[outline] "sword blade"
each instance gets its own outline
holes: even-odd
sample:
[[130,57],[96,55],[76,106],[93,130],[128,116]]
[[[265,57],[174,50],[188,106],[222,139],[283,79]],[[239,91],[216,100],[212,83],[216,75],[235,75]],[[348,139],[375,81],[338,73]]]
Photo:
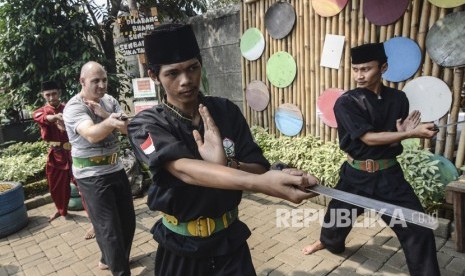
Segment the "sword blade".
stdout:
[[306,189],[307,191],[316,193],[330,197],[334,199],[354,205],[363,208],[373,210],[382,215],[386,215],[401,220],[427,228],[434,230],[438,228],[438,222],[436,218],[422,212],[388,203],[354,194],[342,191],[319,185],[314,185]]
[[465,123],[465,120],[463,120],[461,121],[455,122],[442,125],[435,125],[435,128],[436,130],[440,128],[445,128],[450,126],[457,125],[463,123]]

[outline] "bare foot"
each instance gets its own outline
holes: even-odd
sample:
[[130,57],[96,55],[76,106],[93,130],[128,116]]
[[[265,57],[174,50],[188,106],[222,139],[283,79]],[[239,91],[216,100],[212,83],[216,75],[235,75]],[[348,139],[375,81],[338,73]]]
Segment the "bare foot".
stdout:
[[320,250],[324,249],[326,247],[320,242],[322,241],[318,240],[316,242],[303,248],[302,251],[302,252],[304,255],[308,255]]
[[99,269],[102,270],[107,270],[109,269],[108,265],[105,264],[99,261],[98,266]]
[[48,221],[50,222],[57,218],[61,216],[62,215],[58,212],[55,213],[49,217]]
[[93,226],[91,226],[91,227],[86,233],[84,237],[86,240],[90,239],[95,238],[95,232]]

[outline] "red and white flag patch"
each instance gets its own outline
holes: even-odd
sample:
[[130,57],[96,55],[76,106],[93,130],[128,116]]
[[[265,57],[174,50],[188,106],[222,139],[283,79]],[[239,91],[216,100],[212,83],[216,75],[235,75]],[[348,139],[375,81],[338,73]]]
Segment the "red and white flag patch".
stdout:
[[154,147],[153,141],[150,134],[149,134],[147,138],[140,146],[144,153],[147,155],[151,154],[151,153],[155,152],[155,145]]

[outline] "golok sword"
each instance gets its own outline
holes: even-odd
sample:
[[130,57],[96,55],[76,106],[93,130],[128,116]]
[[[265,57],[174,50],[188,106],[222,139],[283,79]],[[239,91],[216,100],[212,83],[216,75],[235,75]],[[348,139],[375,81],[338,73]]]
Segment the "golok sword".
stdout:
[[463,123],[465,123],[465,120],[461,120],[461,121],[450,123],[442,125],[435,125],[433,129],[434,131],[438,131],[440,127],[441,128],[445,128],[450,126],[457,125]]
[[422,212],[388,203],[381,201],[335,189],[323,186],[317,184],[306,189],[308,192],[312,192],[327,196],[340,201],[344,202],[363,208],[373,210],[382,215],[386,215],[394,218],[434,230],[438,228],[438,223],[437,218]]

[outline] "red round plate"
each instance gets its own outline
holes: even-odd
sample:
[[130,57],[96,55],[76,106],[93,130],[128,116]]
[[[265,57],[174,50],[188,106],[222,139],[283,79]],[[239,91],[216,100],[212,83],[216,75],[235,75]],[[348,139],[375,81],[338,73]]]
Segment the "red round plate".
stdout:
[[337,88],[329,88],[324,91],[318,98],[317,103],[317,112],[319,116],[325,124],[333,128],[337,128],[337,124],[334,112],[334,106],[336,101],[344,92],[344,90]]

